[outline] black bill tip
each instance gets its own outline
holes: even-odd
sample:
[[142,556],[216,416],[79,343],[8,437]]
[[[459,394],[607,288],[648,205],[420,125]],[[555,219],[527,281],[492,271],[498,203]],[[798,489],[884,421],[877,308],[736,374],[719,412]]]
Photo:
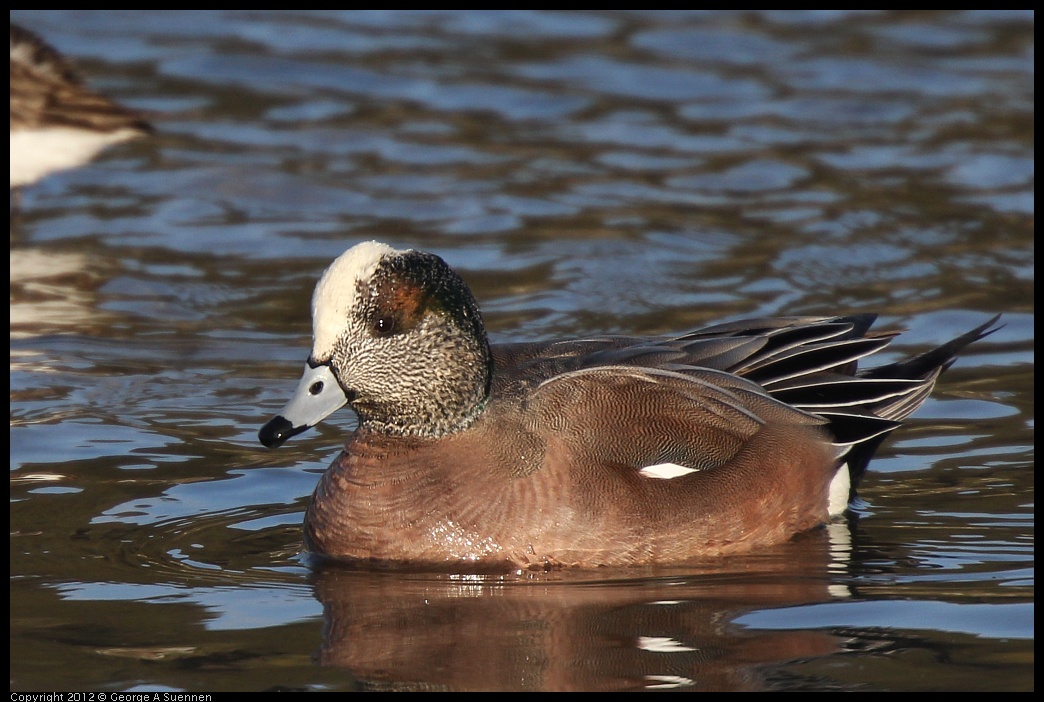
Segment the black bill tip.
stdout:
[[277,448],[290,438],[305,431],[309,428],[307,425],[296,427],[288,420],[281,415],[277,415],[263,426],[260,430],[258,436],[261,443],[268,448]]

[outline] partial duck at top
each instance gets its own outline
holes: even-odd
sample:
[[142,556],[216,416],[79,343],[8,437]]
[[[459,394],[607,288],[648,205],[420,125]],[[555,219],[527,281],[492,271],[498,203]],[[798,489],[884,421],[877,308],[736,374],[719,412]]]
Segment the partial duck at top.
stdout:
[[12,190],[32,184],[50,174],[86,164],[106,147],[151,133],[152,127],[141,114],[87,88],[71,64],[56,50],[31,31],[12,23],[10,27],[10,139],[11,159],[10,186]]

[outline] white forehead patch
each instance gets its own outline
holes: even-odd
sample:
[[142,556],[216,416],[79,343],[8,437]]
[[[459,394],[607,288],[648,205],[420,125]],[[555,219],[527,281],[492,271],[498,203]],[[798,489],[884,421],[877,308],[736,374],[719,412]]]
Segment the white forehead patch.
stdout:
[[645,477],[659,479],[670,479],[682,476],[690,473],[697,472],[697,469],[687,467],[672,463],[664,463],[644,467],[640,469],[639,474]]
[[312,357],[323,362],[331,357],[336,343],[344,331],[351,309],[358,303],[357,296],[358,282],[367,282],[384,256],[402,253],[385,244],[373,241],[356,244],[333,261],[320,278],[315,288],[312,299],[313,339]]

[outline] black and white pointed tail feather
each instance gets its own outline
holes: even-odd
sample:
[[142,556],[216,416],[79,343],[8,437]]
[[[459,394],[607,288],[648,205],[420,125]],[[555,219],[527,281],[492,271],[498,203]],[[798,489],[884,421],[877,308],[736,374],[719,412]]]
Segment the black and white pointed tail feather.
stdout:
[[863,379],[839,374],[824,373],[811,376],[799,377],[773,384],[769,391],[774,397],[789,404],[798,404],[811,411],[834,409],[869,407],[885,403],[889,399],[905,397],[923,385],[924,381],[901,379]]
[[931,373],[939,374],[951,365],[960,351],[970,344],[995,332],[1004,327],[996,325],[1002,315],[998,314],[966,333],[934,349],[902,361],[865,370],[859,374],[863,377],[871,378],[888,377],[915,378],[927,378]]
[[688,333],[678,338],[689,339],[704,337],[744,336],[760,335],[773,338],[775,344],[782,345],[796,337],[814,340],[823,334],[836,332],[853,336],[864,336],[878,316],[873,313],[863,313],[843,317],[831,316],[801,316],[750,318],[729,322],[715,324]]
[[745,364],[735,372],[758,382],[771,392],[774,384],[791,379],[805,377],[815,373],[826,372],[847,373],[861,359],[882,350],[890,343],[892,337],[871,337],[854,339],[845,338],[809,344],[780,351]]
[[899,422],[868,414],[849,413],[833,411],[815,413],[815,415],[827,421],[832,438],[832,443],[839,448],[839,454],[843,456],[855,446],[875,438],[884,436],[900,426]]
[[[767,388],[772,395],[791,405],[826,418],[840,454],[849,471],[850,498],[854,497],[856,489],[870,461],[882,442],[892,430],[924,403],[932,391],[939,376],[954,363],[957,354],[969,344],[998,330],[998,315],[946,344],[906,360],[861,371],[846,380],[832,375],[813,375],[779,384],[778,390]],[[846,395],[848,400],[828,409],[822,406],[826,399],[835,400]]]

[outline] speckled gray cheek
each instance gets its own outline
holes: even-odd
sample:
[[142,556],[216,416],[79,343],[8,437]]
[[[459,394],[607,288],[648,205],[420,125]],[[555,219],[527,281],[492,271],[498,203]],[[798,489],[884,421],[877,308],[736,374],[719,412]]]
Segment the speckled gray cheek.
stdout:
[[379,290],[373,285],[365,284],[360,281],[357,285],[357,297],[359,304],[353,308],[353,325],[359,335],[370,336],[369,326],[371,321],[379,312]]
[[347,320],[343,331],[334,346],[331,364],[335,375],[345,390],[355,394],[365,389],[363,381],[374,377],[379,371],[380,364],[375,362],[367,320],[362,305],[354,308]]
[[412,396],[411,390],[424,384],[416,371],[417,359],[423,357],[423,353],[418,353],[405,335],[382,337],[373,334],[372,317],[377,313],[376,296],[369,291],[364,301],[354,309],[346,324],[345,331],[335,348],[333,363],[334,370],[343,388],[355,396],[354,407],[361,413],[381,407],[387,410],[400,404],[400,398]]
[[[395,435],[440,436],[467,428],[483,410],[492,374],[487,342],[476,304],[462,281],[436,256],[408,251],[384,255],[338,290],[339,270],[334,266],[324,277],[320,301],[341,301],[342,307],[322,308],[325,350],[329,364],[362,424],[369,429]],[[352,259],[348,261],[352,270],[358,267]]]

